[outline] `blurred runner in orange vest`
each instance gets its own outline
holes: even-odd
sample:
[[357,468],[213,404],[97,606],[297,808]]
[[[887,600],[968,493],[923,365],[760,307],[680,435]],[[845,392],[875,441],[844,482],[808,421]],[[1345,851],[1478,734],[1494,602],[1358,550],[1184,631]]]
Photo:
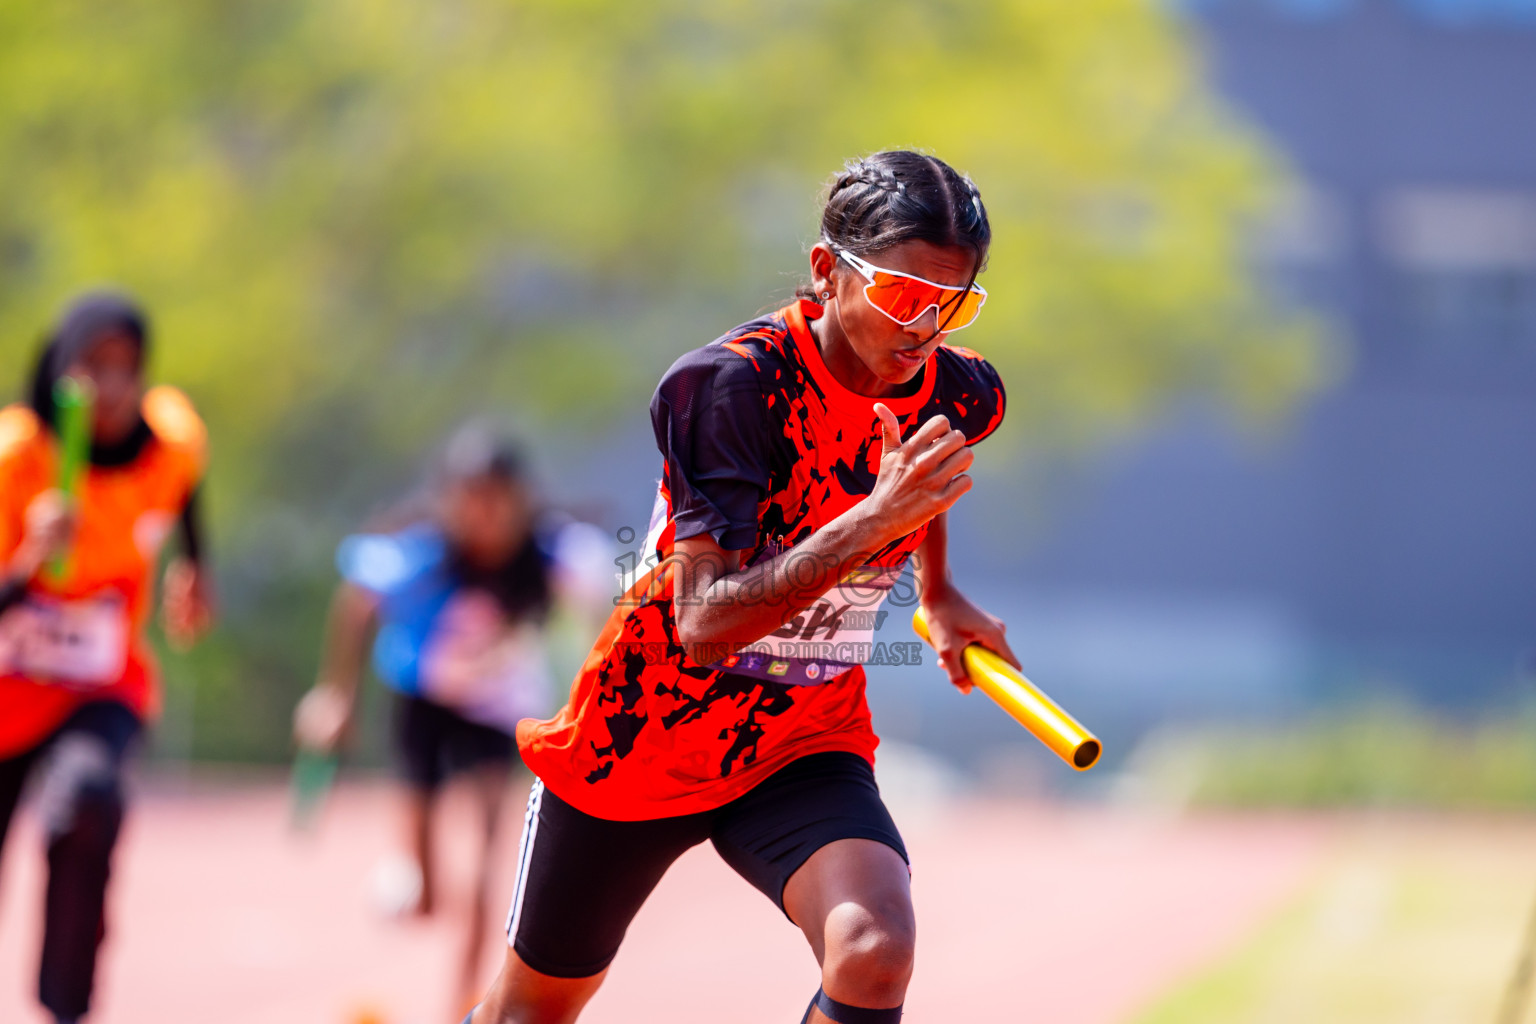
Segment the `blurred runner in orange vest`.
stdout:
[[[72,304],[51,335],[33,372],[29,402],[0,409],[0,844],[29,775],[39,767],[38,808],[47,841],[49,870],[39,996],[58,1022],[75,1021],[89,1009],[111,856],[124,813],[123,772],[127,753],[160,706],[157,671],[144,635],[153,604],[153,576],[165,539],[179,529],[185,554],[171,562],[164,585],[165,627],[174,644],[188,644],[211,620],[196,497],[205,462],[206,430],[187,398],[173,388],[144,386],[148,333],[145,313],[124,297],[93,293]],[[93,392],[89,455],[70,498],[59,489],[61,452],[54,386],[67,375]]]

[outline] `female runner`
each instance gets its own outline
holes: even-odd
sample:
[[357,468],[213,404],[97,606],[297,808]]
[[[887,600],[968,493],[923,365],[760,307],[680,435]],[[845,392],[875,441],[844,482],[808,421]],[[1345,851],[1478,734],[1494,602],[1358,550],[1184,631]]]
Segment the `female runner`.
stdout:
[[403,814],[409,859],[383,874],[391,912],[427,915],[434,911],[437,891],[432,825],[441,789],[451,776],[464,775],[472,786],[479,814],[478,861],[453,1006],[459,1012],[483,989],[482,956],[487,929],[492,850],[516,752],[513,732],[520,718],[549,712],[553,687],[544,647],[544,623],[556,601],[573,611],[586,611],[597,599],[611,606],[613,566],[602,531],[585,523],[536,523],[538,509],[516,445],[490,425],[472,424],[458,430],[436,461],[426,493],[394,510],[395,529],[377,529],[344,539],[336,557],[343,579],[333,597],[319,679],[295,710],[295,739],[304,748],[330,752],[342,742],[353,717],[371,640],[376,673],[395,694],[394,741],[404,788]]
[[821,967],[822,983],[802,1021],[877,1024],[898,1021],[913,965],[915,927],[904,843],[880,798],[871,766],[875,747],[860,661],[870,660],[878,603],[910,557],[937,650],[952,681],[966,687],[959,651],[976,640],[1013,659],[999,623],[955,590],[946,565],[944,512],[970,488],[971,445],[993,432],[1003,416],[1003,387],[993,368],[973,352],[945,345],[945,335],[974,321],[986,295],[974,282],[986,259],[991,232],[977,188],[940,159],[911,152],[884,152],[853,163],[835,179],[824,209],[808,295],[679,359],[661,380],[650,409],[664,468],[641,574],[600,635],[563,708],[552,720],[522,722],[517,733],[524,760],[538,778],[530,795],[502,974],[469,1022],[539,1024],[573,1021],[601,983],[631,920],[669,865],[688,848],[709,839],[728,864],[775,903],[803,931]]
[[[210,620],[195,499],[205,460],[205,429],[184,394],[164,386],[145,390],[146,317],[134,304],[116,295],[87,295],[70,308],[49,341],[33,374],[30,403],[0,409],[0,778],[0,842],[30,773],[42,764],[37,806],[47,841],[48,874],[39,996],[58,1022],[72,1022],[86,1013],[91,998],[111,857],[124,813],[123,772],[129,749],[160,703],[155,668],[143,636],[152,605],[154,572],[164,540],[179,525],[186,556],[170,563],[164,594],[165,625],[172,642],[187,644]],[[65,375],[87,382],[94,393],[89,459],[72,502],[57,490],[60,449],[53,387]]]

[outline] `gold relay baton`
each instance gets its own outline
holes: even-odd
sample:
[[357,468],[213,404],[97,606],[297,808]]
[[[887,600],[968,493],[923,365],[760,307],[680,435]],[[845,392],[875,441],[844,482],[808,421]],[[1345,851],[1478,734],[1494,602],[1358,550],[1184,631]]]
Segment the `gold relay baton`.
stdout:
[[[962,657],[969,680],[1056,754],[1078,771],[1085,771],[1097,763],[1102,751],[1102,742],[999,655],[978,643],[972,642],[965,647]],[[920,608],[913,614],[913,628],[922,639],[932,645],[924,610]]]

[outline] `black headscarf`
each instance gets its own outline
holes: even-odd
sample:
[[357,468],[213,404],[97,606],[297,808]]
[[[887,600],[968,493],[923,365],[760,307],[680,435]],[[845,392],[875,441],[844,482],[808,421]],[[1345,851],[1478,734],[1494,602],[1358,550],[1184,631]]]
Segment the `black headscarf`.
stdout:
[[[137,344],[141,366],[148,347],[148,321],[143,309],[127,296],[110,292],[91,292],[73,301],[48,337],[33,370],[29,386],[29,405],[50,430],[57,430],[53,394],[57,381],[99,338],[108,333],[122,333]],[[100,465],[120,464],[135,457],[151,435],[148,426],[142,419],[125,440],[110,446],[92,445],[91,462]]]
[[86,352],[93,343],[104,334],[119,331],[137,343],[141,365],[149,342],[147,319],[142,309],[128,297],[110,292],[93,292],[84,295],[74,301],[48,336],[32,373],[29,392],[30,405],[40,418],[52,428],[54,424],[53,387],[67,369]]

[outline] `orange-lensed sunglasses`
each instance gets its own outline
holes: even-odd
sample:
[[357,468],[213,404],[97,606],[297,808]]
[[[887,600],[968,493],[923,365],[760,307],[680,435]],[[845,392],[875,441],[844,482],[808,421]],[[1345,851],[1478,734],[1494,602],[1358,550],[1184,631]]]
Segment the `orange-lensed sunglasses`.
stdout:
[[948,332],[961,329],[973,323],[987,298],[987,292],[976,283],[965,289],[943,285],[911,275],[876,266],[829,242],[834,253],[861,274],[869,282],[863,289],[866,298],[872,306],[903,327],[916,322],[931,307],[936,309],[941,331]]

